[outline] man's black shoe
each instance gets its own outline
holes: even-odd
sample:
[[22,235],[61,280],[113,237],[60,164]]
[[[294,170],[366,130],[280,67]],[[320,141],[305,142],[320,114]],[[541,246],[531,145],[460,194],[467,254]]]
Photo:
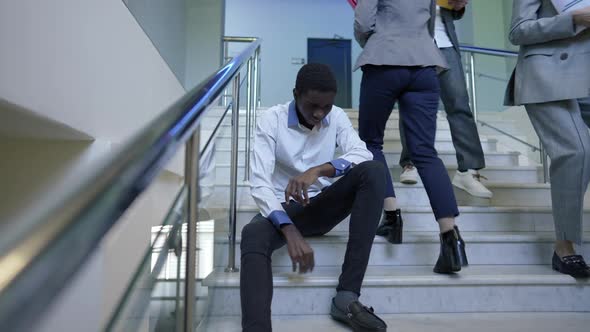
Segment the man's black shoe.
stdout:
[[590,269],[586,263],[581,255],[575,255],[565,256],[560,259],[558,255],[554,252],[552,260],[552,267],[554,270],[564,274],[567,274],[575,278],[590,278]]
[[330,314],[333,319],[347,324],[352,327],[354,332],[383,332],[387,330],[387,326],[384,321],[374,314],[374,310],[363,305],[358,301],[351,302],[348,306],[346,312],[339,309],[335,304],[333,298],[332,302]]
[[403,220],[401,215],[401,211],[402,210],[398,209],[394,211],[385,211],[384,216],[380,224],[377,229],[376,234],[377,235],[386,237],[389,242],[393,244],[402,244]]
[[441,246],[438,260],[433,270],[434,272],[442,274],[450,274],[461,270],[461,262],[460,253],[459,242],[457,234],[454,229],[453,229],[441,234],[440,235]]

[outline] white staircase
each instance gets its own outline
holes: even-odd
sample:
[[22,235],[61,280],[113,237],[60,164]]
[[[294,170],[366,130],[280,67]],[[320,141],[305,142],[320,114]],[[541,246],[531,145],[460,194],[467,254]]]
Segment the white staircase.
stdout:
[[[394,183],[404,219],[404,242],[400,245],[392,245],[380,237],[376,237],[362,291],[361,301],[371,306],[388,321],[390,331],[404,330],[411,331],[472,331],[476,328],[482,331],[523,331],[529,329],[552,332],[561,325],[555,322],[567,323],[564,331],[585,331],[590,321],[590,282],[577,280],[553,271],[550,266],[554,236],[549,185],[543,183],[541,166],[530,161],[524,162],[518,152],[506,151],[495,139],[481,138],[488,167],[481,173],[490,179],[486,184],[495,195],[491,200],[474,198],[455,188],[461,214],[457,221],[467,245],[467,252],[470,265],[454,276],[438,275],[432,272],[439,250],[438,229],[422,184],[411,186]],[[273,256],[274,282],[273,323],[277,331],[348,331],[347,327],[331,321],[328,315],[331,299],[334,294],[348,236],[348,219],[325,236],[308,239],[314,249],[316,266],[314,273],[303,275],[293,274],[286,248],[278,249]],[[214,270],[202,283],[209,289],[211,317],[201,325],[201,331],[240,331],[239,273],[224,273],[228,254],[227,222],[217,222],[215,226]],[[216,186],[207,204],[213,208],[227,206],[229,189],[229,128],[222,130],[216,142]],[[385,151],[394,181],[399,180],[400,168],[397,164],[401,148],[395,111],[388,123]],[[451,177],[455,173],[456,162],[447,121],[441,113],[438,120],[437,147]],[[241,182],[238,189],[237,258],[239,263],[240,230],[258,211],[250,195],[248,185]],[[590,243],[590,224],[585,224],[584,243]],[[349,115],[355,127],[358,113],[349,110]],[[580,252],[590,259],[590,246],[586,245]],[[243,179],[243,160],[241,158],[239,180]],[[590,195],[584,199],[590,207]],[[514,126],[504,120],[503,126]]]

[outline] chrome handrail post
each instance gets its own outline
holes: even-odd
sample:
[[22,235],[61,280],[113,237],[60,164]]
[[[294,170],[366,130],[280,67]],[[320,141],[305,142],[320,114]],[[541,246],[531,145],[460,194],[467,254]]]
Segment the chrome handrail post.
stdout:
[[198,216],[199,182],[200,136],[200,126],[195,131],[185,145],[185,183],[188,190],[187,201],[187,228],[186,251],[186,265],[185,288],[184,297],[185,295],[184,316],[184,332],[194,331],[195,297],[196,263],[196,244],[197,236],[196,232]]
[[477,100],[476,82],[475,67],[475,56],[473,52],[469,52],[469,58],[470,74],[469,79],[470,77],[471,99],[471,105],[473,116],[475,122],[476,124],[478,119]]
[[253,58],[249,58],[247,65],[247,77],[246,81],[247,85],[247,92],[246,115],[246,124],[245,131],[246,129],[245,150],[245,158],[244,177],[244,181],[249,181],[250,163],[251,140],[251,136],[252,108],[252,101],[253,91],[252,93],[253,84],[252,80],[253,76]]
[[232,110],[232,146],[231,150],[230,179],[230,200],[229,223],[229,232],[228,236],[229,240],[229,250],[228,265],[225,271],[228,272],[236,272],[240,270],[235,265],[236,247],[236,233],[237,211],[237,181],[238,159],[239,127],[239,115],[240,73],[238,72],[234,79],[233,87]]
[[[229,58],[229,42],[225,40],[223,42],[223,58],[221,64],[222,65],[224,65]],[[224,107],[228,105],[228,88],[226,87],[223,92],[223,96],[222,99],[223,103],[222,106],[224,106]]]
[[548,160],[548,156],[546,152],[546,150],[542,142],[539,142],[540,150],[540,156],[543,172],[543,179],[544,183],[549,183],[550,178]]

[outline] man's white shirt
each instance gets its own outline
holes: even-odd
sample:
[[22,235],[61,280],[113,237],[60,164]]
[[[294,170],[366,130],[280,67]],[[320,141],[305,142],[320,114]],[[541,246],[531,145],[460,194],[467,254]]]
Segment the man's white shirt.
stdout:
[[[281,203],[285,201],[284,192],[291,178],[298,176],[313,167],[327,163],[331,163],[336,170],[336,177],[342,175],[355,165],[373,159],[372,153],[367,149],[365,144],[359,137],[347,115],[341,108],[334,106],[325,119],[311,130],[300,124],[297,115],[294,101],[288,103],[271,107],[258,117],[251,162],[251,193],[263,216],[268,218],[278,227],[282,224],[292,223],[284,210]],[[313,197],[320,193],[323,188],[330,185],[334,180],[327,178],[319,178],[308,190],[309,198]],[[337,148],[342,151],[342,155],[334,159]]]

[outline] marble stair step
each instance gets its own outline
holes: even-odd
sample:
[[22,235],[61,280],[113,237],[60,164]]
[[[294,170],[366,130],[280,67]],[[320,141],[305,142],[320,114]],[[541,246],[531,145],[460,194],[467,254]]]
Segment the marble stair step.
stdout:
[[[493,197],[489,199],[474,197],[460,189],[453,187],[458,205],[463,206],[482,206],[505,207],[547,207],[551,206],[551,194],[549,184],[515,183],[502,183],[486,182],[486,186],[493,193]],[[419,184],[413,185],[406,185],[399,183],[395,183],[394,186],[398,200],[398,205],[404,207],[430,206],[429,199],[423,185]],[[212,190],[211,196],[208,199],[211,207],[226,207],[229,196],[229,185],[216,185]],[[251,205],[255,205],[248,186],[244,184],[240,184],[237,189],[237,202],[238,206]],[[584,198],[585,206],[590,206],[590,194],[587,193]]]
[[[488,181],[495,182],[529,183],[542,183],[543,179],[541,166],[490,166],[480,171],[481,174],[486,177]],[[215,183],[220,184],[229,184],[230,174],[230,164],[218,164],[215,168]],[[395,164],[393,165],[389,165],[391,174],[394,181],[399,181],[402,169],[399,165]],[[451,179],[455,176],[457,167],[447,167],[447,173]],[[244,166],[240,165],[238,168],[238,179],[244,179]],[[422,183],[420,177],[417,182]]]
[[[494,151],[485,153],[486,166],[519,166],[519,159],[520,153],[511,151],[505,152]],[[216,164],[229,164],[231,159],[231,149],[228,147],[222,147],[216,146],[214,156]],[[438,156],[447,167],[457,167],[457,161],[456,152],[452,150],[438,150]],[[392,150],[388,150],[384,152],[385,157],[388,165],[398,165],[401,153],[401,149],[396,151]],[[238,165],[244,165],[245,159],[245,150],[243,146],[240,146],[238,153]]]
[[[460,215],[456,220],[462,232],[554,232],[554,226],[552,212],[550,207],[481,207],[459,206]],[[402,207],[402,213],[405,231],[427,231],[434,232],[438,230],[438,226],[435,220],[430,207]],[[214,226],[215,232],[228,232],[228,208],[207,208],[208,215],[217,220]],[[239,232],[245,224],[249,223],[259,211],[257,206],[252,205],[238,206],[236,227]],[[349,216],[332,230],[338,232],[344,232],[349,230]],[[590,232],[590,223],[586,222],[583,226],[585,232]],[[584,220],[590,220],[590,209],[585,211]]]
[[[553,232],[468,232],[462,231],[462,236],[466,243],[467,254],[470,265],[543,265],[551,261],[555,236]],[[372,247],[369,265],[390,266],[435,265],[440,249],[439,232],[419,232],[405,231],[404,236],[404,243],[393,245],[380,236],[376,236]],[[337,232],[333,231],[323,236],[306,238],[308,242],[314,251],[315,263],[317,267],[340,266],[343,262],[348,240],[348,232]],[[223,267],[227,261],[228,253],[228,240],[226,235],[218,235],[215,239],[215,261],[217,267]],[[288,267],[292,264],[285,246],[273,252],[272,263],[274,267]],[[590,257],[590,247],[586,246],[579,253],[586,257]],[[236,257],[240,257],[240,249],[241,237],[237,236]],[[585,233],[584,239],[585,244],[590,244],[590,233]]]
[[[577,280],[554,271],[547,265],[491,265],[471,266],[454,275],[440,275],[432,272],[432,265],[426,266],[369,266],[365,275],[362,291],[362,301],[374,307],[377,314],[418,313],[514,312],[590,312],[590,280]],[[273,315],[295,315],[328,314],[332,297],[334,296],[341,268],[335,267],[317,267],[312,273],[303,275],[291,272],[291,267],[274,269],[274,292],[272,308]],[[226,273],[221,269],[216,269],[203,281],[203,285],[209,288],[211,312],[218,316],[240,315],[239,273]]]
[[[393,132],[388,132],[385,138],[383,147],[384,151],[402,151],[402,143],[399,137],[399,133]],[[454,146],[452,140],[449,138],[443,136],[447,136],[443,134],[438,137],[435,143],[435,149],[442,151],[454,151]],[[220,133],[216,139],[216,148],[227,149],[231,147],[231,134],[229,133]],[[484,152],[496,152],[498,147],[496,139],[481,138],[481,146]],[[245,146],[245,139],[246,135],[245,134],[239,138],[239,146]]]
[[[440,332],[473,332],[475,325],[478,332],[521,332],[525,331],[546,332],[564,331],[571,332],[586,332],[590,323],[590,315],[584,312],[561,312],[557,313],[545,312],[524,312],[500,313],[452,313],[396,314],[380,314],[379,317],[385,321],[389,329],[394,331],[415,332],[435,331]],[[273,315],[272,320],[273,329],[283,332],[318,331],[327,332],[348,332],[352,330],[348,326],[333,320],[329,315]],[[209,317],[199,325],[196,332],[241,332],[241,317],[235,316],[221,316],[219,317]]]

